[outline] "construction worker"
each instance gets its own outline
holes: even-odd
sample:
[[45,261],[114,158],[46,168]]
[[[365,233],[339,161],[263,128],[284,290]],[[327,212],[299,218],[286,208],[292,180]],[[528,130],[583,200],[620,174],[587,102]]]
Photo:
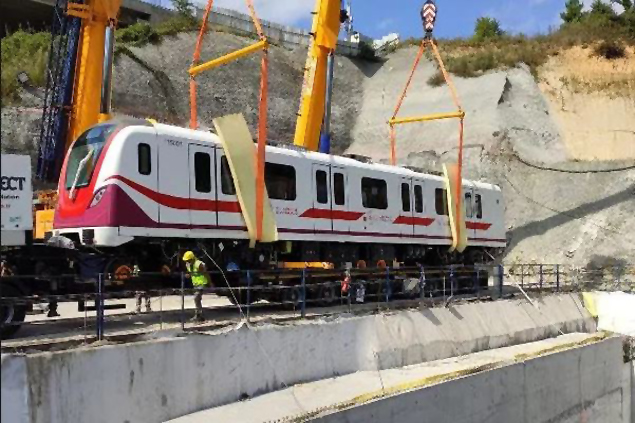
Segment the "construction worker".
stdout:
[[191,278],[193,287],[196,289],[194,300],[196,308],[194,318],[191,320],[200,322],[205,320],[203,314],[202,301],[203,289],[208,286],[211,286],[211,278],[204,263],[197,258],[192,251],[187,251],[183,256],[183,261],[186,263],[187,277]]

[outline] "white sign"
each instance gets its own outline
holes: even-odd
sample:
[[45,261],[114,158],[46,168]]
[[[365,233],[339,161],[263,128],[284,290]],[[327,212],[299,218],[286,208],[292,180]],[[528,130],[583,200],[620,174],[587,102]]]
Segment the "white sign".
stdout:
[[33,229],[32,200],[31,166],[30,157],[23,155],[1,154],[1,177],[0,181],[1,193],[1,227],[2,231],[28,231]]

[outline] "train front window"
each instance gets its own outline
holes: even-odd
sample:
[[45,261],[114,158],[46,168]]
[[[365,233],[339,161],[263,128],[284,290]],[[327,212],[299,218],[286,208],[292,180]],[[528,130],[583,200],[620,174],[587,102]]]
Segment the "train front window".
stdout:
[[108,137],[116,129],[117,125],[111,124],[102,124],[94,127],[88,130],[81,135],[75,143],[69,155],[68,162],[66,168],[66,178],[65,183],[66,189],[79,188],[84,187],[89,185],[94,169]]

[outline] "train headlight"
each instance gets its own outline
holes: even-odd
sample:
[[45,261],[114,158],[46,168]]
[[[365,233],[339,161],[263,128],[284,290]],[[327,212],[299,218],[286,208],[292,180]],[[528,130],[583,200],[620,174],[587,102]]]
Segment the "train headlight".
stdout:
[[92,200],[89,206],[89,208],[93,207],[99,204],[99,203],[103,197],[107,188],[108,187],[103,187],[98,190],[94,195]]

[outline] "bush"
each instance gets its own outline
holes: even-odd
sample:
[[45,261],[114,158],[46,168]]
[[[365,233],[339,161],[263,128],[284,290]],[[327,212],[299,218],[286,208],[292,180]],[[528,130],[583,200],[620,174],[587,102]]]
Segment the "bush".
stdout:
[[180,33],[187,32],[196,31],[200,29],[200,24],[192,17],[180,15],[173,18],[167,20],[158,24],[156,28],[157,33],[161,36],[173,36]]
[[477,19],[475,27],[474,38],[477,41],[483,41],[495,39],[500,38],[504,33],[500,26],[500,22],[493,18],[486,17],[482,17]]
[[51,38],[50,34],[45,32],[33,33],[20,30],[2,39],[1,46],[1,59],[2,63],[1,72],[1,96],[2,106],[19,99],[18,98],[19,83],[17,81],[17,74],[22,71],[26,72],[29,77],[29,83],[34,86],[39,87],[46,85],[46,69]]
[[441,71],[437,69],[437,72],[429,78],[427,82],[430,86],[434,87],[438,87],[444,84],[445,83],[445,79]]
[[139,47],[150,43],[154,44],[159,42],[161,38],[159,33],[147,22],[138,22],[134,24],[116,31],[116,41],[131,46]]
[[624,46],[620,43],[613,41],[603,41],[594,48],[593,55],[597,57],[604,57],[605,59],[612,60],[626,57],[626,50]]

